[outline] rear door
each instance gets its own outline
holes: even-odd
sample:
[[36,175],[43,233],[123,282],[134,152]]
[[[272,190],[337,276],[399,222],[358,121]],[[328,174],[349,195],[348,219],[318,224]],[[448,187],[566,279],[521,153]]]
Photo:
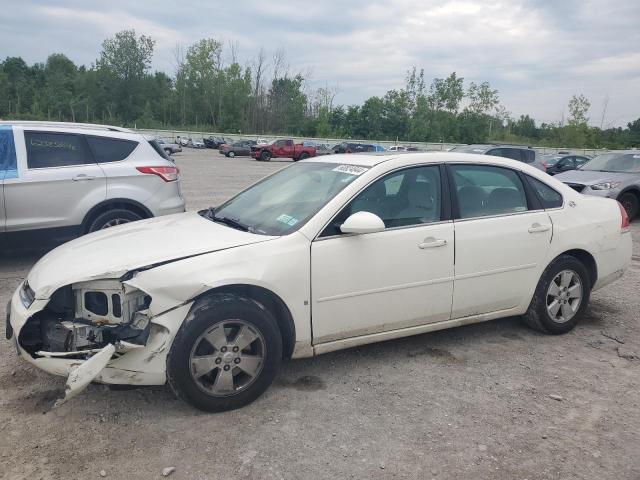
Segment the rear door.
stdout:
[[71,133],[40,130],[24,130],[24,136],[18,136],[16,147],[20,178],[7,178],[4,182],[4,193],[6,217],[6,229],[7,233],[44,228],[68,228],[77,231],[89,209],[106,198],[106,181],[104,173],[95,161],[82,135]]
[[456,258],[455,263],[455,279],[452,318],[456,318],[511,309],[519,305],[533,290],[538,280],[537,273],[549,250],[552,234],[552,223],[533,192],[529,192],[518,172],[508,168],[486,165],[452,164],[450,168],[456,214],[455,225]]

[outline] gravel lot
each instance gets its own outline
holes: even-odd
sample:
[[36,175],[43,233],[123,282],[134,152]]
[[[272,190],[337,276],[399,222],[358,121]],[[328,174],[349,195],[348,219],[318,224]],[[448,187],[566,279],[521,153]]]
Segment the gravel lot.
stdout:
[[[181,479],[449,478],[490,479],[640,479],[640,221],[634,222],[634,262],[622,280],[593,294],[589,314],[573,332],[557,337],[541,335],[525,327],[517,317],[372,345],[285,364],[276,382],[262,398],[244,409],[222,414],[204,414],[175,399],[168,388],[111,389],[102,385],[91,385],[84,393],[53,411],[52,402],[61,395],[65,379],[50,376],[20,361],[8,341],[0,342],[0,479],[98,479],[161,479],[164,467],[176,467],[170,478]],[[228,159],[211,150],[189,151],[175,157],[183,175],[183,187],[190,211],[212,205],[289,162],[260,163],[246,158]],[[0,305],[4,306],[16,287],[42,252],[0,255]]]

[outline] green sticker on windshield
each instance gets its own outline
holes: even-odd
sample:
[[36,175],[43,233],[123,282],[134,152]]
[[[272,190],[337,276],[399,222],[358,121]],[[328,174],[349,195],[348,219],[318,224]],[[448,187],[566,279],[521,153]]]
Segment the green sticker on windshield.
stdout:
[[284,214],[283,214],[276,218],[277,222],[278,221],[286,224],[290,226],[293,226],[298,223],[299,220],[291,216]]

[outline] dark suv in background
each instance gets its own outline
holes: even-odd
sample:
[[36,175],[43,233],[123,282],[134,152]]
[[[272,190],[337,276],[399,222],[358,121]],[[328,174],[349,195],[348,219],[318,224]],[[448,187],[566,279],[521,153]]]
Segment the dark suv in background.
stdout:
[[529,164],[533,164],[538,168],[542,169],[542,167],[535,162],[536,158],[535,150],[526,146],[503,145],[487,144],[477,144],[473,145],[465,145],[454,147],[451,151],[463,153],[467,153],[485,155],[490,155],[512,159]]

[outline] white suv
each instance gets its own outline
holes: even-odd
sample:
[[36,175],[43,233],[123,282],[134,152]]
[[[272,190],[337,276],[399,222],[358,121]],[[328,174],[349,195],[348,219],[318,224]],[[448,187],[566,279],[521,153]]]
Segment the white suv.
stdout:
[[179,171],[160,146],[131,130],[110,126],[72,123],[7,121],[0,123],[0,236],[10,245],[21,245],[34,239],[40,244],[57,243],[73,237],[123,223],[152,217],[185,211],[185,203],[180,190]]

